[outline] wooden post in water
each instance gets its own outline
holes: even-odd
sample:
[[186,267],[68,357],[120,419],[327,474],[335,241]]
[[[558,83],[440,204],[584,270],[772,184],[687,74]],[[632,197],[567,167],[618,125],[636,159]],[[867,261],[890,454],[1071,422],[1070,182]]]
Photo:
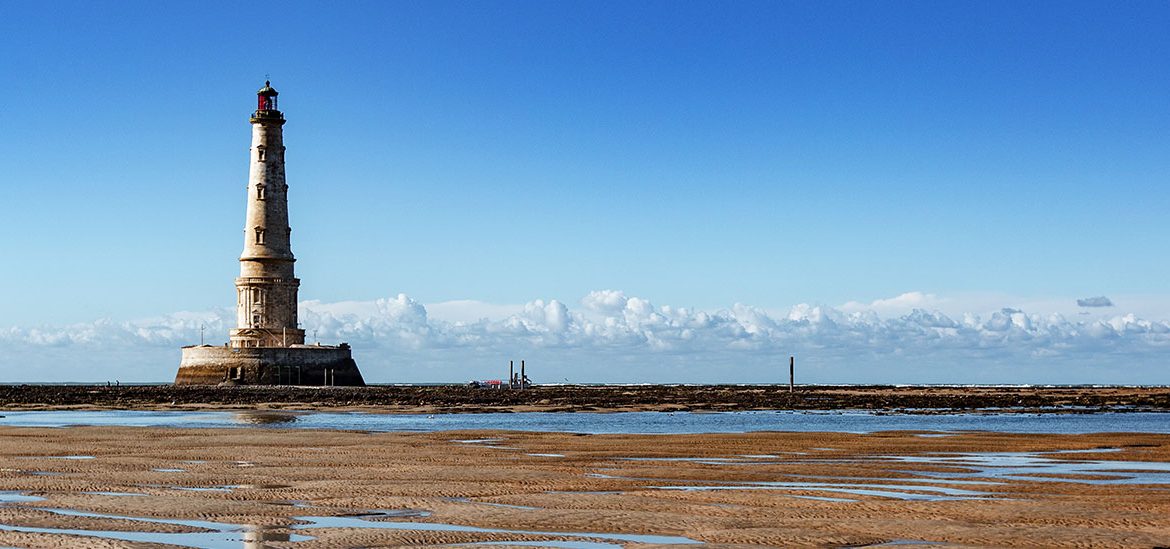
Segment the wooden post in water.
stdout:
[[794,392],[794,356],[790,356],[789,375],[790,373],[789,390],[790,393]]

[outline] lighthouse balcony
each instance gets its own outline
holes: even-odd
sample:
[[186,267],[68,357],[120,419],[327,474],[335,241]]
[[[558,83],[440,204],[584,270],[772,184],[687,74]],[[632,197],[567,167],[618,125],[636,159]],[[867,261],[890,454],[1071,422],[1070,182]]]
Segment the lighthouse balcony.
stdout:
[[275,110],[256,110],[251,117],[251,122],[262,121],[279,121],[283,123],[285,120],[281,111]]

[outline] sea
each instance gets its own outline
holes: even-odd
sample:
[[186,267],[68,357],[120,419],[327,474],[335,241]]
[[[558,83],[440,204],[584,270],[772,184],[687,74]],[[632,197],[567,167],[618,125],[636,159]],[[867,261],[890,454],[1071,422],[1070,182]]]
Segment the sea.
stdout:
[[39,427],[100,426],[191,428],[319,429],[376,432],[426,432],[476,430],[497,430],[607,434],[675,434],[773,432],[821,432],[866,433],[886,431],[960,432],[977,431],[1008,433],[1073,434],[1133,432],[1170,434],[1170,412],[1125,412],[1069,411],[1034,413],[988,410],[964,413],[897,413],[856,410],[812,411],[652,412],[536,412],[437,414],[404,414],[356,412],[235,411],[136,411],[123,410],[69,411],[0,411],[0,426]]

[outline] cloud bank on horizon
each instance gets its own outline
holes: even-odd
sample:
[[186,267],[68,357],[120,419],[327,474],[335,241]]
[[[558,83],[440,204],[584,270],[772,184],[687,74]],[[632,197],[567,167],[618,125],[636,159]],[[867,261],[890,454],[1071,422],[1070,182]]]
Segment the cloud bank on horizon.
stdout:
[[[470,300],[423,305],[404,294],[376,300],[327,303],[308,301],[300,303],[301,320],[311,340],[350,343],[369,382],[455,381],[499,376],[497,370],[510,359],[528,358],[538,382],[777,382],[788,355],[797,355],[802,379],[809,382],[919,383],[1170,383],[1170,319],[1146,319],[1132,312],[1109,314],[1113,301],[1106,297],[1066,300],[1068,312],[1038,312],[1003,306],[988,313],[961,312],[964,301],[915,292],[867,303],[850,302],[838,307],[799,304],[780,312],[742,304],[711,311],[661,305],[611,289],[589,292],[575,308],[557,300],[534,300],[522,305],[496,305]],[[108,320],[56,327],[12,327],[0,330],[1,362],[26,366],[20,369],[4,368],[3,381],[97,381],[116,378],[141,381],[168,381],[177,366],[177,347],[197,343],[203,326],[209,343],[221,345],[234,321],[234,311],[222,309],[202,313],[182,312],[139,321],[116,322]],[[1082,307],[1095,307],[1095,314],[1074,311]]]

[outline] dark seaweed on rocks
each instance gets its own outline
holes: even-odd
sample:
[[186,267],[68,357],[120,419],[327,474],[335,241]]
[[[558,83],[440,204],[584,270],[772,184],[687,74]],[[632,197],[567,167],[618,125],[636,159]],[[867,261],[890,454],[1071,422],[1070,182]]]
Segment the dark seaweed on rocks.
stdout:
[[167,409],[198,405],[224,408],[265,406],[308,409],[356,407],[425,412],[494,412],[514,410],[559,411],[657,410],[668,411],[795,410],[834,410],[849,409],[912,413],[966,412],[987,409],[999,412],[1062,413],[1105,411],[1170,411],[1170,387],[904,387],[882,386],[803,386],[790,393],[787,386],[679,386],[661,385],[635,386],[539,386],[521,390],[471,388],[457,385],[443,386],[295,387],[289,386],[169,386],[0,385],[0,408],[17,409],[68,407]]

